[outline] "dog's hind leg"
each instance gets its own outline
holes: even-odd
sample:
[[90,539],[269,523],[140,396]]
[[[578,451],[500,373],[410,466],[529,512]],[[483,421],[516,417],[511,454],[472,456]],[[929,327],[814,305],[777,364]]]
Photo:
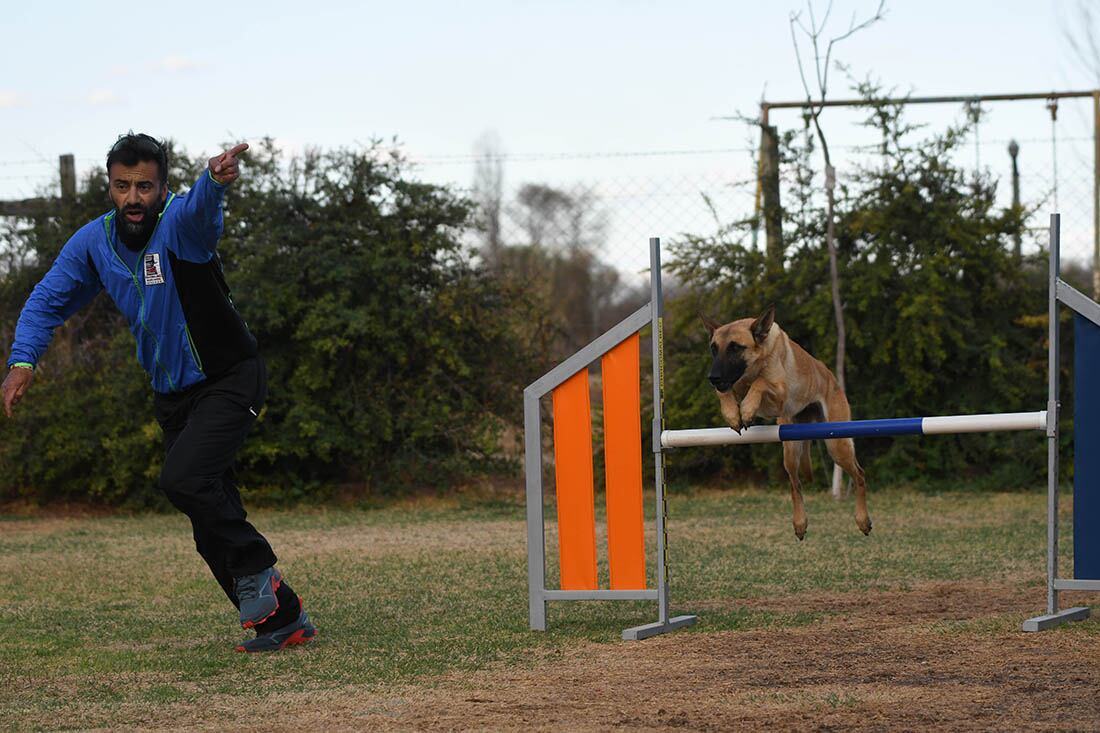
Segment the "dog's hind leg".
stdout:
[[864,472],[856,457],[853,441],[849,438],[826,440],[827,449],[832,458],[851,478],[855,487],[855,498],[856,502],[855,515],[857,526],[865,535],[869,534],[872,528],[872,523],[868,513],[866,501],[866,488]]
[[808,524],[808,520],[805,510],[802,494],[800,489],[799,470],[802,459],[802,455],[806,450],[806,441],[791,441],[783,443],[784,461],[784,467],[790,480],[793,515],[793,525],[796,536],[800,541],[804,538]]
[[[801,443],[799,467],[800,477],[803,482],[809,483],[813,480],[812,459],[812,450],[813,444],[810,440]],[[822,406],[819,402],[813,401],[807,405],[793,417],[793,422],[801,424],[820,422],[825,418]]]
[[799,471],[801,481],[808,483],[813,481],[812,455],[812,441],[800,441],[801,448],[800,451]]

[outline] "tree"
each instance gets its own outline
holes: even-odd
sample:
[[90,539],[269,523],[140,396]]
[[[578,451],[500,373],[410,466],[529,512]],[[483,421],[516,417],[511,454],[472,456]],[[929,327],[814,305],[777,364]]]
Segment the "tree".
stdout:
[[492,266],[496,266],[502,244],[501,219],[503,200],[503,155],[499,138],[495,133],[485,133],[474,143],[475,157],[475,166],[473,192],[472,196],[475,207],[476,224],[483,237],[481,256]]
[[529,183],[520,187],[514,199],[504,210],[521,237],[500,253],[500,271],[534,297],[551,317],[552,331],[542,345],[550,364],[558,361],[598,336],[620,316],[622,302],[633,302],[633,294],[624,292],[618,270],[599,259],[605,244],[607,216],[594,192],[584,187],[566,190],[545,184]]
[[[816,20],[812,0],[807,0],[807,10],[810,22],[808,26],[804,23],[800,12],[791,14],[789,22],[801,80],[807,97],[807,107],[821,147],[824,163],[826,200],[826,246],[829,258],[833,308],[837,338],[836,362],[835,373],[841,389],[845,390],[846,331],[835,242],[835,222],[834,218],[836,177],[827,142],[820,123],[820,116],[827,98],[829,66],[834,45],[882,19],[886,0],[880,0],[876,12],[868,19],[858,23],[853,15],[847,31],[829,40],[823,56],[820,48],[832,8],[831,0],[820,23]],[[802,31],[813,51],[813,66],[817,97],[807,81],[796,29]],[[841,497],[842,470],[835,465],[832,484],[832,493],[835,498]]]
[[[519,423],[522,387],[538,375],[535,357],[514,327],[515,313],[525,313],[525,300],[473,265],[464,240],[471,225],[471,203],[451,190],[412,179],[400,155],[384,153],[379,145],[286,157],[268,140],[250,148],[245,174],[226,194],[226,228],[219,250],[235,303],[259,341],[268,369],[269,399],[240,459],[244,490],[278,499],[293,499],[343,486],[397,492],[424,485],[440,488],[500,467],[497,438],[505,425]],[[0,421],[0,498],[91,499],[109,503],[147,504],[161,501],[156,485],[162,447],[146,375],[134,361],[132,339],[111,304],[103,296],[58,332],[16,421]],[[0,324],[10,330],[28,293],[73,230],[108,209],[105,177],[98,171],[88,180],[72,208],[37,217],[3,233],[13,269],[0,280]],[[174,191],[192,182],[202,166],[177,152],[169,180]]]
[[[951,161],[968,134],[966,126],[914,142],[915,131],[904,124],[901,107],[869,104],[869,124],[881,129],[885,163],[856,171],[837,187],[835,231],[838,268],[845,273],[848,357],[853,413],[856,418],[1018,411],[1045,400],[1045,267],[1039,255],[1016,259],[1009,244],[1023,226],[1023,215],[1017,208],[998,209],[995,182],[987,176],[971,177]],[[799,343],[825,362],[836,356],[835,325],[827,313],[832,296],[828,262],[820,256],[821,210],[800,213],[797,207],[785,213],[790,245],[787,267],[769,279],[765,254],[752,246],[749,224],[736,223],[709,237],[690,237],[673,243],[669,266],[685,286],[684,296],[668,302],[665,331],[668,357],[666,408],[671,425],[715,424],[720,421],[717,403],[704,381],[710,357],[697,313],[721,314],[725,319],[756,314],[760,303],[776,302],[778,323]],[[906,438],[859,441],[856,447],[872,488],[883,483],[951,481],[1004,488],[1042,481],[1043,445],[1026,434],[946,436],[923,442]],[[782,475],[776,449],[691,451],[675,455],[678,470],[696,477]],[[792,134],[784,138],[784,154],[796,169],[807,166],[812,150]],[[812,182],[803,176],[794,179],[795,195],[805,200]]]

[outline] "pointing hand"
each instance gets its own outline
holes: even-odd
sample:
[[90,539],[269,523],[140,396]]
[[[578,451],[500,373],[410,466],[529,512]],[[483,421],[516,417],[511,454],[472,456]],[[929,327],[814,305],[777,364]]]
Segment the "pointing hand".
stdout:
[[240,172],[237,156],[248,149],[248,143],[241,143],[209,160],[209,169],[214,180],[223,185],[229,184],[239,178]]

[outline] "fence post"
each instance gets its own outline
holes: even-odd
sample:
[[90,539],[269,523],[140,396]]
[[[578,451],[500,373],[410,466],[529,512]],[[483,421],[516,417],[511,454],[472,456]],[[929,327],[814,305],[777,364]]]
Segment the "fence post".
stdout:
[[[1021,210],[1020,193],[1020,179],[1017,159],[1019,151],[1019,146],[1015,139],[1011,139],[1008,148],[1012,163],[1012,208],[1013,212],[1018,214]],[[1013,236],[1014,246],[1014,255],[1017,261],[1021,260],[1022,252],[1022,237],[1020,231],[1016,231]]]
[[766,238],[766,251],[769,268],[777,268],[782,267],[784,256],[779,178],[779,152],[777,127],[764,124],[761,128],[762,132],[761,143],[761,185]]
[[59,159],[59,168],[61,195],[62,202],[71,203],[75,200],[76,194],[76,178],[74,156],[71,154],[62,154]]

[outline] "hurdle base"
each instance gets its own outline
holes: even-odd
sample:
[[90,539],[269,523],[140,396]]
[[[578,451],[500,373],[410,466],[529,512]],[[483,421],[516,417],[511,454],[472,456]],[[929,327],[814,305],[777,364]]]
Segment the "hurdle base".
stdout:
[[1050,629],[1067,622],[1078,621],[1088,619],[1090,615],[1090,607],[1075,607],[1060,611],[1054,614],[1035,617],[1025,620],[1022,625],[1022,632],[1036,632]]
[[666,623],[658,622],[625,629],[622,633],[623,640],[640,640],[698,623],[698,616],[692,615],[684,615],[672,618]]

